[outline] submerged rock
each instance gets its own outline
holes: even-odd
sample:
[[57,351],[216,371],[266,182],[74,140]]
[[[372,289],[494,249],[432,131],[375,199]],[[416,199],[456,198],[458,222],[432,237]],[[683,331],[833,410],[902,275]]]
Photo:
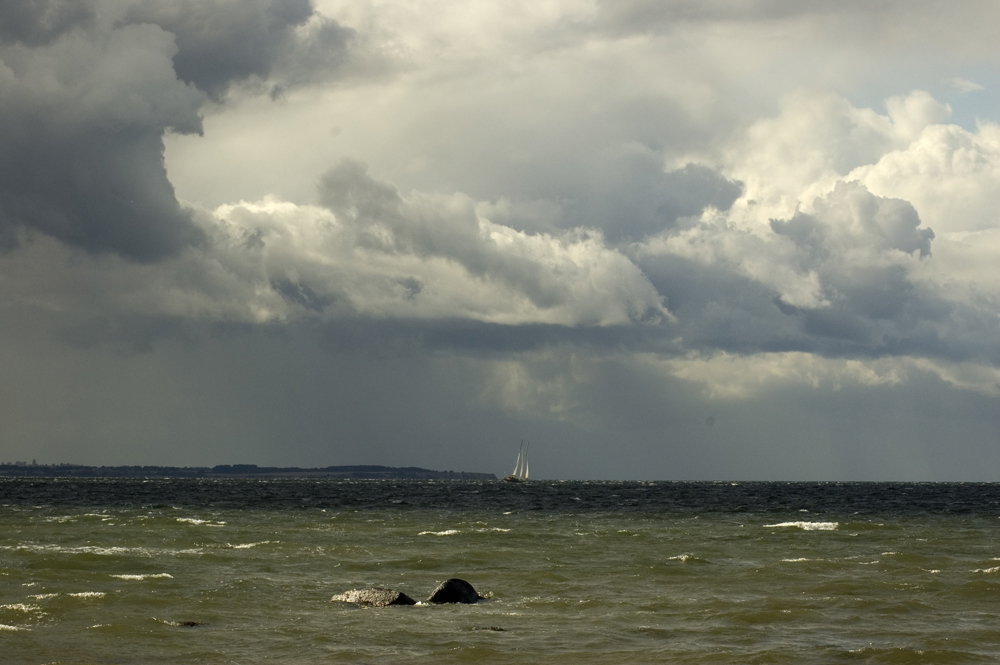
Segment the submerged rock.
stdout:
[[477,602],[481,597],[475,590],[470,583],[458,578],[452,578],[439,585],[428,599],[429,603],[461,603],[472,604]]
[[348,602],[366,606],[379,607],[394,605],[413,605],[417,602],[405,594],[396,590],[376,587],[349,590],[332,597],[332,601]]

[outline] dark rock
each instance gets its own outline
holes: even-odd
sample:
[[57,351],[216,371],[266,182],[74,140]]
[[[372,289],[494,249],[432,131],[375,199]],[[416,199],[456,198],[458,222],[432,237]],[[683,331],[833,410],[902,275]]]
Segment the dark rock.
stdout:
[[348,602],[366,606],[381,607],[393,605],[413,605],[417,602],[405,594],[395,590],[375,587],[350,590],[332,597],[332,601]]
[[477,602],[481,597],[469,583],[463,580],[457,578],[453,578],[446,581],[436,588],[427,601],[433,603],[461,603],[472,604]]

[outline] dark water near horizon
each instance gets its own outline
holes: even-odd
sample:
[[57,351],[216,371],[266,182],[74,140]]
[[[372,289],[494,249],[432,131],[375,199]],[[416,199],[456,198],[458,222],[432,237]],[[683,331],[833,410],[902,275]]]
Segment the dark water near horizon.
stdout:
[[[382,481],[291,479],[0,479],[0,663],[420,663],[1000,663],[1000,484],[875,483],[572,482]],[[442,580],[457,576],[468,580],[488,599],[474,606],[419,606],[364,609],[330,599],[345,590],[368,585],[393,587],[421,600]]]

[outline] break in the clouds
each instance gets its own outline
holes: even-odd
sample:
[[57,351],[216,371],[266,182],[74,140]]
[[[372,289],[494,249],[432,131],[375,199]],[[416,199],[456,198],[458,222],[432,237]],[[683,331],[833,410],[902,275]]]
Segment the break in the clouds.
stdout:
[[7,456],[100,463],[383,463],[491,470],[507,462],[509,442],[530,437],[546,475],[606,477],[981,477],[1000,396],[1000,217],[1000,130],[993,115],[960,122],[996,82],[994,41],[981,29],[992,5],[917,3],[542,3],[390,3],[290,0],[228,1],[7,2],[0,11],[0,333]]

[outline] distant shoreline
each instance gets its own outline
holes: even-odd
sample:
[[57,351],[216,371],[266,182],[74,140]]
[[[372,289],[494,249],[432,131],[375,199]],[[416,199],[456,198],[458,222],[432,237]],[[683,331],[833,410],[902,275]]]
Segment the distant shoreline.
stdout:
[[261,467],[251,464],[219,465],[212,467],[130,466],[92,466],[69,464],[46,464],[8,463],[0,465],[0,477],[151,477],[174,478],[222,478],[229,477],[252,478],[325,478],[360,479],[443,479],[466,480],[497,480],[495,474],[484,473],[431,470],[417,467],[392,467],[373,465],[333,466],[317,468],[281,467]]

